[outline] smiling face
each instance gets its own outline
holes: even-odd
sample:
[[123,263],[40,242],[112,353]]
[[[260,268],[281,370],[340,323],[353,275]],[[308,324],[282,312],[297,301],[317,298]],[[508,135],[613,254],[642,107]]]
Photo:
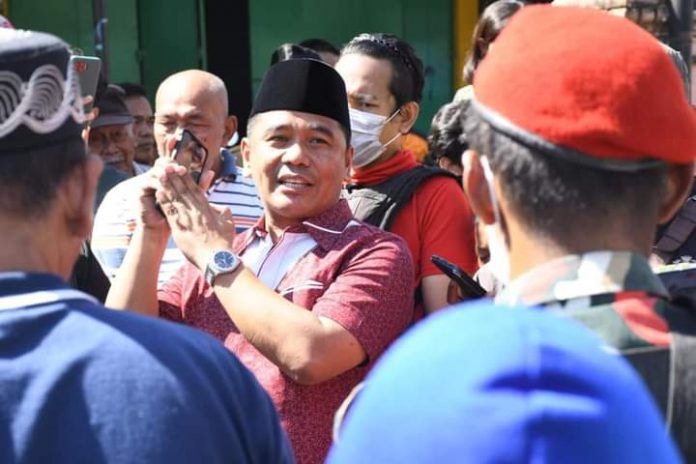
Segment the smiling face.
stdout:
[[131,124],[125,125],[113,125],[91,128],[89,132],[88,146],[88,150],[90,154],[99,156],[105,164],[133,176],[133,163],[135,152],[135,141],[133,137]]
[[241,149],[245,162],[249,166],[264,206],[268,227],[282,230],[324,212],[336,204],[339,198],[343,180],[349,169],[352,151],[346,144],[345,136],[338,122],[332,119],[314,114],[291,111],[270,111],[254,116],[247,139],[242,140]]

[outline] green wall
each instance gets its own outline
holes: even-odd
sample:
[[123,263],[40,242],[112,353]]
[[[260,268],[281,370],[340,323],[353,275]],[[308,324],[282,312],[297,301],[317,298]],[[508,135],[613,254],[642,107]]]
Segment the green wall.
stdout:
[[204,0],[139,0],[138,5],[138,11],[140,26],[140,38],[142,58],[142,83],[153,97],[160,82],[167,76],[177,71],[192,68],[203,68],[205,64],[203,49],[204,45],[203,40],[204,35],[200,13]]
[[[81,50],[86,55],[95,55],[93,27],[93,17],[92,0],[14,0],[9,2],[9,16],[15,27],[50,32],[60,37],[73,47]],[[108,46],[110,65],[110,79],[115,82],[124,81],[140,82],[140,67],[137,54],[139,42],[136,11],[136,0],[106,0],[108,39]],[[35,14],[38,10],[42,14]]]
[[14,26],[18,28],[38,30],[52,33],[62,38],[73,47],[81,49],[85,54],[94,55],[94,40],[92,30],[92,0],[9,0],[8,5],[8,15]]
[[253,88],[254,94],[269,64],[272,51],[281,44],[287,42],[298,42],[304,39],[315,37],[323,38],[339,46],[361,32],[388,32],[400,36],[413,45],[429,71],[426,79],[421,114],[416,128],[424,132],[428,131],[432,117],[439,107],[452,99],[452,72],[451,63],[452,37],[451,0],[353,0],[346,2],[319,0],[250,0],[250,26]]
[[108,20],[108,44],[110,68],[110,81],[115,82],[129,81],[134,82],[140,82],[141,72],[138,54],[139,44],[139,37],[137,11],[137,0],[107,0],[106,5]]

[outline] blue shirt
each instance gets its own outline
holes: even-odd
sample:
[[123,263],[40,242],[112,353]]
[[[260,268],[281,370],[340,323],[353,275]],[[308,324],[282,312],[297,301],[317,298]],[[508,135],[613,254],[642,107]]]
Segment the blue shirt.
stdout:
[[252,375],[219,343],[206,335],[182,326],[124,312],[106,310],[90,297],[69,287],[58,277],[46,274],[0,273],[0,462],[126,462],[130,463],[189,462],[261,463],[294,462],[272,402]]

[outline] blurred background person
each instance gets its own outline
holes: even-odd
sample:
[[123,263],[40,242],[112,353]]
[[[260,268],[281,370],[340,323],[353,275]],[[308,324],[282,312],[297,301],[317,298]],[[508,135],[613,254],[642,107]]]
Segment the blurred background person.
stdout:
[[334,67],[340,56],[340,51],[332,44],[326,40],[318,38],[312,38],[301,41],[298,45],[312,50],[319,54],[321,60],[333,67]]
[[88,146],[90,153],[100,156],[105,165],[120,171],[131,177],[145,172],[149,167],[135,161],[136,141],[133,131],[133,125],[134,119],[131,115],[125,103],[125,92],[119,87],[115,85],[107,85],[103,90],[98,92],[95,101],[95,106],[98,110],[98,117],[90,123]]
[[461,156],[469,147],[466,135],[460,122],[464,119],[470,105],[469,101],[465,100],[448,103],[442,106],[435,115],[432,121],[430,132],[428,136],[428,152],[427,164],[446,170],[458,177],[461,183],[462,171]]
[[292,43],[286,43],[281,45],[272,53],[270,63],[271,66],[281,61],[285,61],[291,59],[315,59],[321,61],[322,60],[318,53],[310,49],[300,45]]
[[463,78],[465,86],[455,92],[454,101],[471,99],[473,78],[476,69],[487,53],[492,44],[514,14],[524,6],[523,2],[512,0],[498,0],[486,7],[478,21],[473,33],[471,49],[468,55],[463,71]]
[[394,233],[405,239],[414,260],[417,315],[424,309],[428,313],[447,305],[447,291],[450,279],[431,262],[432,255],[439,255],[470,273],[476,272],[477,262],[474,247],[473,215],[460,186],[454,176],[445,171],[418,164],[411,153],[403,148],[404,136],[409,133],[419,114],[424,81],[422,62],[408,43],[391,34],[360,34],[345,46],[336,67],[346,84],[350,109],[352,144],[355,150],[349,182],[344,193],[356,218]]
[[157,153],[153,130],[154,120],[154,116],[152,108],[147,98],[145,88],[139,84],[125,82],[117,85],[125,91],[124,98],[127,107],[133,119],[133,132],[136,142],[135,161],[143,165],[151,166],[157,158]]

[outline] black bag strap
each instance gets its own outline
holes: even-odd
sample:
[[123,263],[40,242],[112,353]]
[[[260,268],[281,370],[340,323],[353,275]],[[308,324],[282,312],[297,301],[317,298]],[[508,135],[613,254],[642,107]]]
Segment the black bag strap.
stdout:
[[696,462],[696,337],[673,333],[673,360],[671,364],[670,375],[673,389],[671,393],[672,404],[667,416],[670,420],[669,425],[674,439],[687,462]]
[[420,165],[416,167],[389,179],[380,184],[372,186],[346,185],[349,201],[351,195],[363,193],[360,190],[368,190],[377,194],[370,197],[379,203],[364,217],[360,217],[360,214],[356,214],[356,219],[389,231],[398,212],[410,201],[418,187],[426,180],[436,176],[450,177],[456,180],[456,176],[449,172],[442,169],[428,166]]
[[696,228],[696,197],[690,197],[679,211],[671,223],[667,228],[654,247],[653,251],[668,264],[672,261],[675,253],[681,246],[685,244]]

